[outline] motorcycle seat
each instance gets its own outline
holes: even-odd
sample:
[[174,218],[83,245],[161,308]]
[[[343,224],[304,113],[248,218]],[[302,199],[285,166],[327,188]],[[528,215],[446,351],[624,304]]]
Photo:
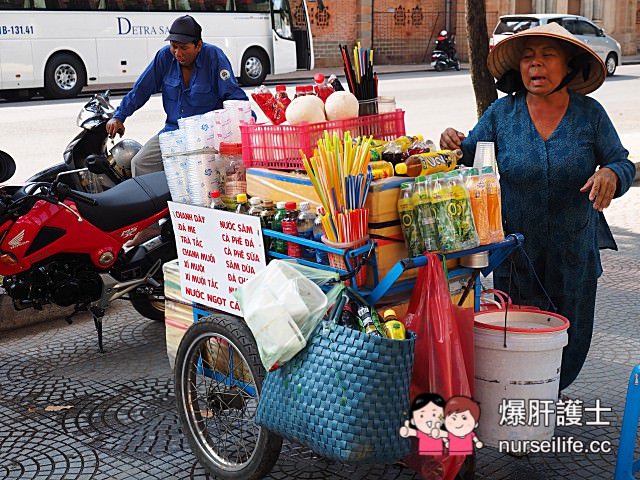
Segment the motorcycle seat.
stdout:
[[97,205],[91,205],[81,202],[76,202],[77,210],[83,217],[101,230],[111,232],[145,219],[167,208],[167,201],[172,200],[164,171],[162,171],[131,178],[103,192],[96,194],[83,194],[96,200]]

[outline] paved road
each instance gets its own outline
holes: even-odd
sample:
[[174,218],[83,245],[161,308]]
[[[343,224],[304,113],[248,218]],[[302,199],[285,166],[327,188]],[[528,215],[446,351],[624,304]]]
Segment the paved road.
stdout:
[[[124,302],[112,309],[105,322],[106,354],[97,353],[95,332],[90,318],[78,318],[71,327],[61,321],[14,331],[0,339],[0,479],[94,480],[121,479],[141,480],[166,479],[203,479],[208,477],[194,459],[182,437],[175,411],[172,376],[166,354],[163,325],[141,318]],[[597,297],[595,335],[585,368],[567,394],[592,406],[598,398],[613,413],[602,415],[612,425],[557,428],[556,435],[588,441],[610,440],[616,451],[628,376],[638,359],[640,340],[637,324],[640,313],[640,224],[637,219],[640,203],[640,186],[635,185],[624,198],[615,201],[607,214],[620,248],[619,252],[606,251],[603,255],[604,271]],[[488,447],[478,453],[477,478],[490,480],[595,479],[611,478],[615,460],[614,454],[532,454],[522,458],[507,456]],[[287,445],[269,479],[402,479],[419,478],[410,471],[397,466],[358,467],[323,461],[304,448]],[[73,407],[59,412],[44,411],[50,405]]]
[[[469,71],[456,72],[452,70],[440,73],[431,70],[414,72],[386,74],[380,77],[380,94],[396,96],[396,105],[406,111],[405,123],[407,134],[419,134],[437,140],[442,130],[448,126],[452,126],[462,131],[468,131],[476,122],[475,104]],[[79,130],[75,123],[78,112],[87,99],[82,99],[47,101],[39,100],[16,103],[0,103],[0,149],[11,153],[19,165],[14,179],[23,180],[32,174],[48,166],[61,161],[64,148]],[[613,121],[624,144],[636,160],[640,160],[640,96],[637,91],[637,85],[640,74],[640,65],[624,65],[593,95],[604,105]],[[137,112],[126,122],[127,136],[143,143],[162,127],[164,116],[160,96],[154,96],[145,107]],[[117,105],[122,98],[114,95],[113,104]]]

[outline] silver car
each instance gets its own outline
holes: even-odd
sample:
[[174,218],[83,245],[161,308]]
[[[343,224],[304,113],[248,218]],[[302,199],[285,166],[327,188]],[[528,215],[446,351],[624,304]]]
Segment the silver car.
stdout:
[[596,25],[586,18],[578,15],[544,13],[546,14],[518,14],[501,16],[499,22],[496,26],[490,40],[490,48],[509,36],[529,28],[553,22],[558,23],[591,48],[604,62],[609,76],[614,75],[615,71],[621,60],[621,46],[615,39],[605,34],[604,29]]

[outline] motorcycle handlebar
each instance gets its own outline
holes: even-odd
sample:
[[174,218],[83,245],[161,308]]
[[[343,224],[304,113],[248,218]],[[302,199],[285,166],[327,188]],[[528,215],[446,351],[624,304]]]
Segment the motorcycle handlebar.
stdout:
[[59,182],[55,182],[53,186],[54,186],[54,193],[62,200],[67,198],[93,206],[97,205],[97,201],[94,199],[79,192],[72,190],[68,185]]

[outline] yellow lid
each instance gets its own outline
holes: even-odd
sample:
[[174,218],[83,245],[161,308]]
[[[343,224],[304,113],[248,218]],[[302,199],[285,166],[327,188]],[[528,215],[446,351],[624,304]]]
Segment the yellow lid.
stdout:
[[392,317],[397,320],[397,316],[395,310],[391,309],[388,309],[384,311],[383,318],[386,322],[390,317]]
[[236,199],[237,203],[246,203],[247,201],[247,197],[246,193],[240,193],[239,195],[238,193]]
[[407,172],[407,165],[404,163],[402,162],[395,165],[395,172],[399,175],[405,175]]

